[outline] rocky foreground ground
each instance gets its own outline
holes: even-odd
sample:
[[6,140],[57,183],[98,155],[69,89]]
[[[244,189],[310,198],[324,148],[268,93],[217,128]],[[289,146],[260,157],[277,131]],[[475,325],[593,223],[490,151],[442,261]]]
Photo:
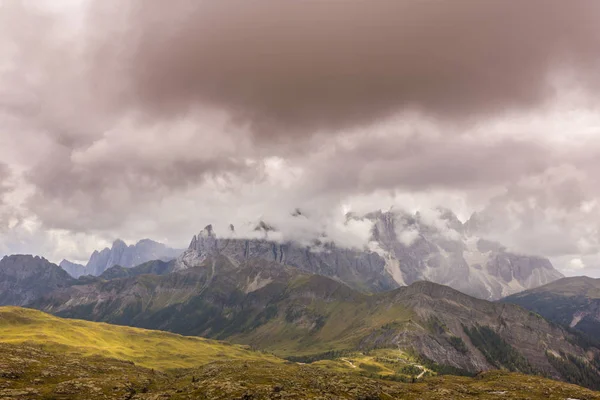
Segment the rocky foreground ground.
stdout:
[[330,372],[308,365],[271,363],[266,361],[227,361],[215,362],[200,368],[175,371],[167,373],[139,367],[132,363],[99,357],[64,356],[48,352],[39,346],[0,344],[0,400],[58,399],[120,399],[124,400],[193,399],[360,399],[366,400],[379,399],[572,399],[586,400],[600,399],[600,393],[587,390],[580,387],[536,377],[498,372],[485,373],[473,378],[453,377],[449,376],[430,378],[418,383],[411,384],[377,380],[350,374]]

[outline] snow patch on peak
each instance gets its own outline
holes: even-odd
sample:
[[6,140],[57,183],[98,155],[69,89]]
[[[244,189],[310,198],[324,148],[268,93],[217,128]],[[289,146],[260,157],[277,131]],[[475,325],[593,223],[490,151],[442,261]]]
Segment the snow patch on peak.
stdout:
[[386,258],[385,270],[394,280],[398,285],[402,286],[406,286],[406,285],[402,271],[400,267],[400,261],[388,255]]

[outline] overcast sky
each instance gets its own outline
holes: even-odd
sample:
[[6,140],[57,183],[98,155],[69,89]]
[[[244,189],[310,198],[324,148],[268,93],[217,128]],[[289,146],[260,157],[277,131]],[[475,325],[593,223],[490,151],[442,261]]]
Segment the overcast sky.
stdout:
[[[222,231],[232,222],[241,233],[261,219],[275,225],[285,239],[304,238],[322,231],[350,246],[361,246],[368,237],[369,224],[344,225],[344,213],[393,208],[412,212],[441,206],[451,209],[464,221],[477,211],[489,221],[489,234],[515,251],[546,256],[566,275],[600,275],[600,0],[252,0],[96,0],[0,0],[0,254],[35,253],[56,261],[66,258],[85,262],[91,252],[121,237],[130,243],[148,237],[176,247],[186,247],[192,235],[211,222]],[[310,217],[301,227],[290,215],[297,207]]]

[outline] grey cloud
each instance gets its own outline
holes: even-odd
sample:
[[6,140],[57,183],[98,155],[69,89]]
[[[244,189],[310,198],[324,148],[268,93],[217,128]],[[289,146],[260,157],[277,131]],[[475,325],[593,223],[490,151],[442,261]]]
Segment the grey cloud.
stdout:
[[8,229],[11,219],[16,217],[14,208],[6,200],[6,196],[15,189],[15,184],[13,174],[10,167],[7,164],[0,162],[0,234]]
[[[492,229],[523,251],[550,254],[581,252],[580,239],[590,241],[588,252],[599,250],[593,228],[600,226],[597,216],[580,212],[581,205],[599,197],[597,138],[591,137],[566,147],[545,139],[543,130],[514,129],[501,137],[486,136],[491,118],[501,118],[508,110],[532,110],[556,95],[548,83],[554,73],[572,73],[576,87],[597,88],[600,5],[596,0],[554,0],[358,1],[175,1],[109,0],[92,3],[82,31],[68,33],[61,18],[30,7],[34,2],[0,2],[0,144],[0,157],[22,162],[23,184],[32,186],[33,195],[21,204],[42,223],[42,229],[65,229],[111,239],[115,236],[173,238],[181,245],[204,224],[217,221],[224,225],[267,217],[298,236],[337,226],[339,206],[364,195],[366,209],[389,206],[386,196],[400,190],[417,199],[434,198],[445,205],[447,193],[459,193],[474,209],[485,207],[487,191],[504,191],[484,210],[500,222]],[[300,226],[287,215],[297,206],[332,226]],[[413,109],[417,125],[399,128],[389,121],[386,135],[377,133],[386,116],[408,116]],[[281,157],[284,171],[270,170],[264,159]],[[550,171],[559,165],[572,170],[557,179]]]
[[596,203],[600,195],[598,179],[593,172],[578,169],[571,165],[565,165],[557,167],[550,168],[542,174],[532,176],[509,185],[504,193],[491,199],[490,203],[476,216],[478,231],[504,243],[517,251],[557,257],[563,255],[592,255],[600,253],[600,205]]
[[343,195],[350,193],[369,193],[375,190],[396,188],[408,191],[418,191],[442,189],[466,190],[503,185],[528,175],[541,173],[553,164],[556,151],[542,143],[538,143],[532,140],[522,140],[508,139],[491,142],[481,139],[475,139],[459,135],[449,137],[445,136],[429,138],[418,135],[413,135],[405,139],[395,137],[377,138],[366,135],[356,140],[355,146],[349,149],[341,148],[330,154],[326,153],[319,161],[319,167],[314,165],[306,179],[307,185],[316,192],[335,191]]
[[105,4],[95,30],[105,29],[116,15],[128,14],[112,31],[99,39],[100,47],[95,59],[95,75],[118,71],[123,87],[130,89],[127,100],[133,107],[140,107],[153,117],[178,114],[194,103],[225,108],[238,118],[251,124],[256,136],[282,139],[296,132],[312,133],[318,129],[335,129],[370,123],[406,108],[418,109],[441,117],[467,119],[537,104],[552,94],[549,80],[552,74],[561,70],[572,72],[583,85],[596,85],[600,36],[600,3],[594,0],[537,0],[515,1],[497,0],[417,1],[395,0],[304,1],[300,2],[271,0],[247,1],[186,1],[154,2],[131,0]]
[[0,162],[0,227],[3,219],[2,216],[2,209],[5,203],[5,195],[10,192],[14,189],[14,183],[12,179],[13,175],[11,169],[7,164]]

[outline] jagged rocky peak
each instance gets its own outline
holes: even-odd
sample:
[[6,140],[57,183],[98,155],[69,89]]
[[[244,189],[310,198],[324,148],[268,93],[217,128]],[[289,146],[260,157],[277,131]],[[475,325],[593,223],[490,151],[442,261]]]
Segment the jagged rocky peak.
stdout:
[[190,245],[189,249],[195,251],[199,253],[203,253],[209,251],[215,251],[217,248],[217,237],[212,225],[209,224],[197,235],[194,236]]
[[170,248],[164,244],[148,239],[141,240],[134,245],[127,245],[122,239],[116,239],[110,248],[106,248],[101,251],[94,251],[91,256],[89,261],[86,266],[86,272],[92,275],[98,276],[108,269],[116,265],[129,268],[154,260],[168,261],[173,260],[184,251],[182,250]]
[[71,276],[74,278],[78,278],[81,276],[86,275],[89,273],[84,265],[83,265],[76,263],[71,262],[65,259],[64,259],[60,262],[59,266],[64,270]]
[[198,236],[201,237],[216,237],[212,224],[209,224],[200,232]]
[[112,247],[112,249],[122,249],[127,248],[127,244],[122,240],[121,239],[117,239],[113,242]]

